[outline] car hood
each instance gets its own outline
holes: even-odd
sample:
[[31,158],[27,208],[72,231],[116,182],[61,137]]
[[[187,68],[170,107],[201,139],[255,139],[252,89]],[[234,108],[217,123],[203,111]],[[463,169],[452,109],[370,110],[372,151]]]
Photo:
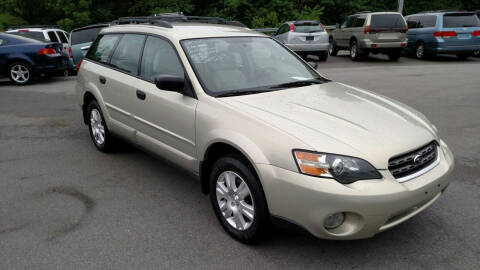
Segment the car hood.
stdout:
[[393,156],[415,149],[436,139],[436,134],[432,126],[422,114],[405,105],[393,100],[371,92],[339,83],[328,83],[259,94],[222,98],[221,100],[236,109],[283,131],[300,140],[310,147],[309,150],[353,156],[365,159],[378,169],[387,169],[389,159]]

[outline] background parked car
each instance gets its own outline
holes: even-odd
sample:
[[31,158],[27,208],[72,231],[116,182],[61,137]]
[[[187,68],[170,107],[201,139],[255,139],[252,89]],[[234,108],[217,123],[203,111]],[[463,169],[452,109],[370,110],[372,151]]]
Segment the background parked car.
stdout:
[[72,51],[73,60],[73,64],[77,67],[78,65],[85,56],[92,43],[97,37],[99,32],[104,28],[109,26],[111,24],[95,24],[72,30],[70,34],[69,45],[71,47]]
[[60,29],[54,25],[37,25],[39,26],[33,25],[32,26],[26,25],[19,26],[9,26],[7,33],[20,36],[36,39],[45,42],[54,42],[62,44],[62,50],[69,55],[70,59],[70,65],[69,70],[74,71],[74,66],[72,58],[72,53],[71,48],[68,41],[70,36],[66,31]]
[[408,53],[413,53],[417,58],[422,59],[429,55],[442,54],[455,54],[460,59],[465,59],[472,55],[476,50],[480,50],[480,21],[474,12],[461,12],[457,11],[441,12],[432,11],[411,15],[406,17],[409,28],[408,35],[408,45],[406,49]]
[[274,35],[276,39],[283,43],[292,50],[303,57],[310,54],[318,56],[320,61],[325,61],[328,57],[328,34],[323,24],[317,21],[291,21],[283,24]]
[[69,68],[69,59],[68,54],[64,53],[60,43],[44,42],[33,39],[4,33],[0,33],[0,76],[8,76],[15,84],[24,85],[32,81],[33,77],[36,75],[60,73]]
[[[479,57],[480,57],[480,50],[476,50],[475,52],[474,50],[474,56]],[[477,17],[479,17],[480,20],[480,10],[478,10],[474,13],[476,13]]]
[[350,50],[350,58],[355,61],[360,59],[370,53],[386,53],[391,61],[395,61],[399,59],[401,51],[407,45],[407,35],[406,33],[408,29],[404,18],[400,13],[394,12],[376,12],[374,13],[366,11],[367,12],[360,12],[350,16],[342,23],[338,29],[332,31],[329,40],[330,45],[329,54],[333,56],[337,55],[338,51],[343,49]]

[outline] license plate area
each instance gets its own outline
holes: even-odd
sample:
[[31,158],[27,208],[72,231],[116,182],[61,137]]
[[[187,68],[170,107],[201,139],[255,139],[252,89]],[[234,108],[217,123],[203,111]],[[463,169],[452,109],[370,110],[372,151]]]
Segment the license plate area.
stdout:
[[306,40],[309,41],[313,41],[314,40],[314,36],[306,36]]
[[467,33],[462,33],[464,34],[458,34],[457,37],[459,39],[469,39],[471,38],[471,34]]
[[399,38],[399,34],[397,33],[378,33],[377,36],[377,38],[382,39],[397,39]]

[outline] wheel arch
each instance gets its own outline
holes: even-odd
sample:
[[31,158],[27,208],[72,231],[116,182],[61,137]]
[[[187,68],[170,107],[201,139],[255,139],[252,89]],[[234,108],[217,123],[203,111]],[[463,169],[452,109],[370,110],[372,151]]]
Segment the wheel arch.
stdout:
[[26,63],[25,64],[29,65],[30,68],[32,72],[34,72],[33,67],[34,66],[32,62],[28,59],[23,57],[13,57],[8,59],[7,59],[5,63],[6,63],[5,68],[5,74],[8,74],[8,70],[11,64],[18,62]]
[[84,122],[86,124],[88,124],[87,108],[89,103],[94,100],[98,102],[97,98],[89,91],[86,91],[83,96],[82,110]]

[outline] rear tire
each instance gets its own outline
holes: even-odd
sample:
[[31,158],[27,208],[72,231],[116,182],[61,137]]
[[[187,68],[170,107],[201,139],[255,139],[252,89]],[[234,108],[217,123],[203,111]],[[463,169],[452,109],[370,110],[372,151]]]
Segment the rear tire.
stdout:
[[470,54],[464,53],[462,54],[457,54],[457,58],[460,60],[467,60],[469,58]]
[[32,69],[30,65],[24,62],[16,62],[11,64],[8,68],[8,72],[10,80],[14,83],[18,85],[26,85],[30,83],[33,79],[33,74]]
[[270,224],[270,217],[264,193],[258,178],[248,164],[246,160],[239,155],[228,155],[217,160],[214,164],[210,173],[209,181],[210,185],[210,197],[213,209],[217,218],[227,233],[237,240],[244,243],[249,244],[257,243],[268,235]]
[[317,55],[319,59],[319,61],[326,61],[328,58],[328,52],[319,52]]
[[328,52],[330,56],[337,56],[338,52],[338,49],[334,40],[332,39],[334,38],[330,38],[329,41],[329,50]]
[[426,58],[425,45],[423,42],[420,42],[416,45],[415,50],[415,57],[418,59],[424,59]]

